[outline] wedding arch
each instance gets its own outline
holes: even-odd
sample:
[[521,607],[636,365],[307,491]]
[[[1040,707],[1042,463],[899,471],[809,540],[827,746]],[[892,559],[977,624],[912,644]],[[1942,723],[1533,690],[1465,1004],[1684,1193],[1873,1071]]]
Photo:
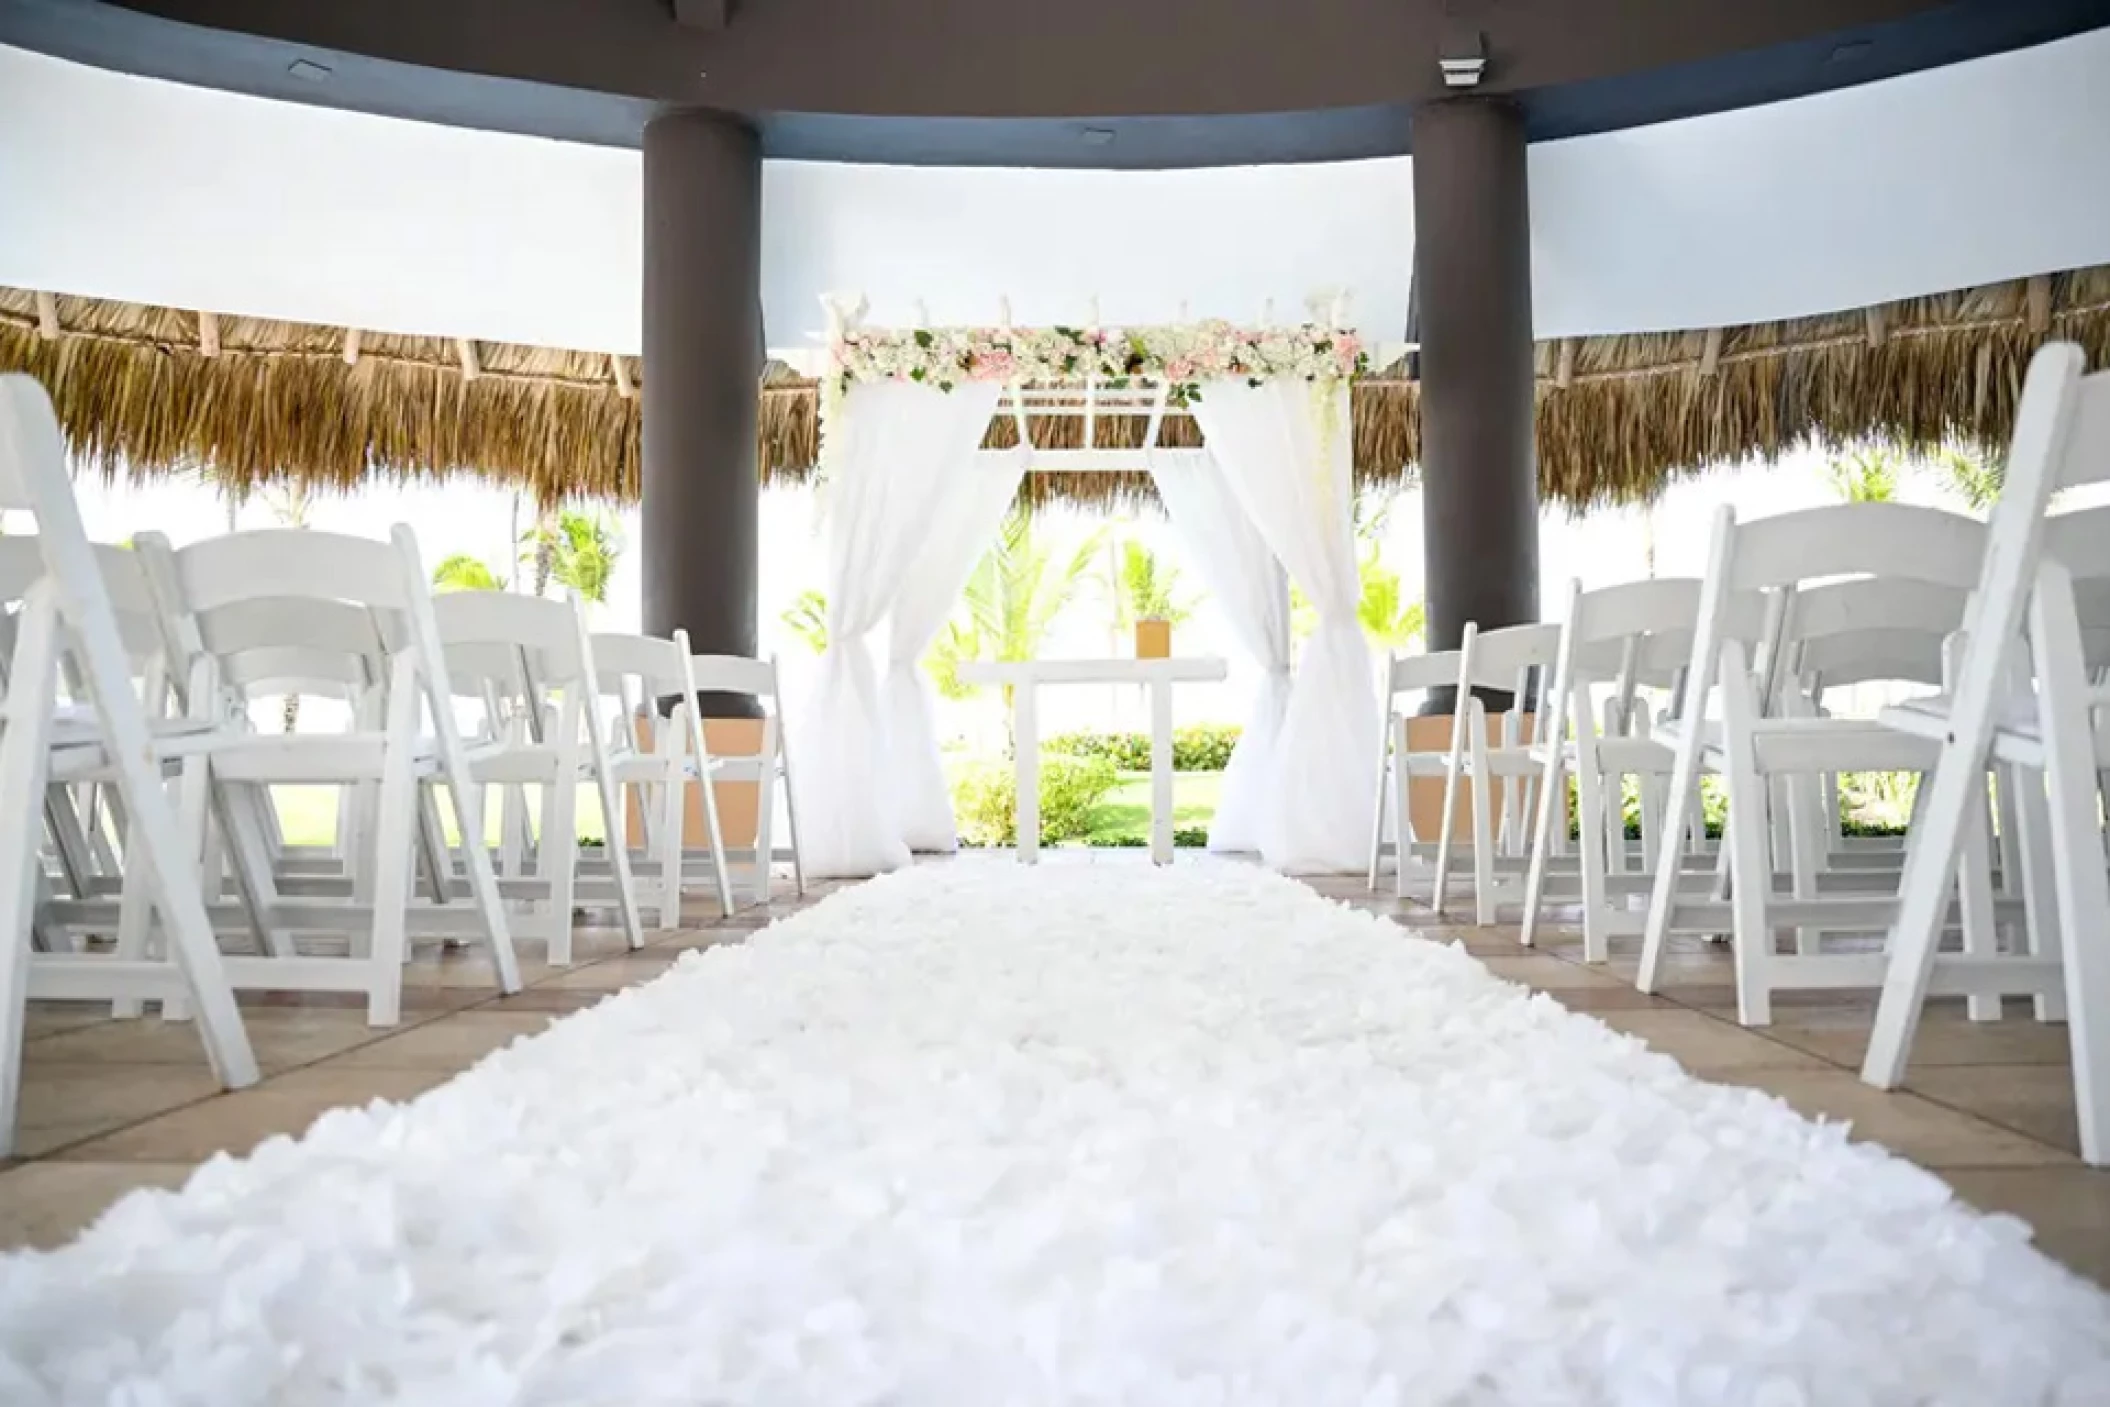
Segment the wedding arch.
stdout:
[[[1364,862],[1379,729],[1370,655],[1357,618],[1358,588],[1352,529],[1348,384],[1366,358],[1338,313],[1296,325],[1245,327],[1219,320],[1135,328],[1060,327],[865,328],[853,307],[831,301],[829,363],[822,380],[821,492],[827,572],[827,642],[813,695],[795,723],[799,812],[810,874],[861,877],[901,867],[915,851],[952,851],[958,840],[940,763],[930,692],[919,665],[1028,472],[1148,472],[1239,644],[1262,670],[1247,727],[1229,765],[1210,848],[1258,852],[1271,866],[1301,872],[1357,870]],[[1293,580],[1315,605],[1319,625],[1292,670],[1288,585]],[[1148,428],[1136,448],[1101,446],[1098,427],[1116,417],[1144,417]],[[1081,447],[1036,446],[1034,425],[1081,418]],[[1170,417],[1191,417],[1204,440],[1201,448],[1161,448],[1161,428]],[[1015,423],[1018,443],[1002,450],[982,448],[993,418]],[[886,671],[876,667],[870,641],[885,630]]]

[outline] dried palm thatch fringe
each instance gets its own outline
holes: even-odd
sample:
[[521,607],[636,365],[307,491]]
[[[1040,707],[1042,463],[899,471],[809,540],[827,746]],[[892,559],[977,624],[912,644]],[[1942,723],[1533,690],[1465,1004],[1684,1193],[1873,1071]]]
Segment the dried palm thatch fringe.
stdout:
[[[211,466],[215,479],[243,491],[281,480],[343,490],[373,477],[403,481],[468,475],[552,502],[568,498],[636,499],[640,486],[640,396],[625,393],[607,354],[477,342],[478,376],[468,379],[454,338],[361,332],[349,361],[345,329],[224,315],[217,318],[218,356],[204,356],[195,312],[60,296],[57,340],[41,335],[35,292],[0,288],[0,370],[26,370],[50,387],[75,452],[103,473],[143,479]],[[1772,460],[1811,441],[1829,447],[1880,436],[1920,450],[1951,441],[1999,445],[2009,435],[2023,370],[2035,347],[2051,337],[2082,343],[2093,366],[2110,365],[2110,265],[2049,276],[2034,300],[2021,280],[1846,312],[1745,327],[1574,339],[1564,378],[1560,342],[1538,345],[1537,440],[1542,495],[1576,510],[1642,500],[1712,464]],[[1359,484],[1398,484],[1420,461],[1418,386],[1392,368],[1353,387],[1353,458]],[[758,452],[768,482],[798,481],[811,473],[820,453],[816,387],[773,363],[759,388]],[[1137,506],[1154,502],[1146,475],[1032,475],[1023,492],[1028,505]],[[1082,421],[1049,417],[1030,426],[1036,444],[1054,449],[1081,445]],[[1119,417],[1099,421],[1097,444],[1111,448],[1139,444],[1146,421]],[[1195,423],[1177,416],[1163,422],[1162,445],[1199,444]],[[984,444],[1015,444],[1015,426],[996,419]],[[643,374],[624,361],[633,392]]]

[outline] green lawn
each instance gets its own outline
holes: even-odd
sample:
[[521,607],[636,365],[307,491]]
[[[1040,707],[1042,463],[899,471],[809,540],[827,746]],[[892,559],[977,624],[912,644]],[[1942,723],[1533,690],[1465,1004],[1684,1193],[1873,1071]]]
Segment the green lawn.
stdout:
[[[334,839],[338,789],[324,786],[283,786],[272,788],[284,838],[288,844],[307,846],[329,845]],[[581,839],[601,840],[605,833],[598,796],[583,788],[577,803],[577,831]],[[500,807],[494,795],[487,805],[486,837],[493,846],[499,842]],[[443,800],[440,808],[443,828],[451,844],[458,837],[450,808]],[[539,788],[528,788],[530,807],[539,807]]]
[[[1092,812],[1089,839],[1103,841],[1127,839],[1146,843],[1149,835],[1151,790],[1148,772],[1122,773],[1120,783]],[[1206,828],[1217,809],[1223,776],[1217,772],[1184,772],[1174,774],[1174,828]]]

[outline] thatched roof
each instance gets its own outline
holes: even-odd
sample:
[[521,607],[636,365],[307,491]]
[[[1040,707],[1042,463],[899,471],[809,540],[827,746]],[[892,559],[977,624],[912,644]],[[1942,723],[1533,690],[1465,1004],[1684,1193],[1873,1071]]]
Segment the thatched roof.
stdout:
[[[467,474],[550,499],[587,496],[634,500],[639,490],[639,361],[598,353],[316,326],[0,288],[0,370],[27,370],[50,387],[75,452],[104,473],[148,477],[210,465],[219,479],[246,487],[283,479],[345,489],[369,477],[415,478]],[[2024,368],[2033,348],[2051,336],[2081,342],[2094,365],[2110,364],[2110,265],[1826,315],[1736,328],[1566,339],[1537,346],[1539,471],[1545,496],[1576,508],[1641,499],[1711,463],[1772,459],[1806,443],[1841,444],[1876,436],[1927,449],[1946,441],[2004,442]],[[1356,475],[1361,483],[1398,482],[1419,459],[1418,386],[1396,366],[1359,381],[1353,389]],[[770,481],[803,479],[818,458],[816,387],[773,363],[760,388],[760,460]],[[1141,476],[1065,474],[1027,485],[1028,498],[1097,502],[1149,495]],[[1082,421],[1055,418],[1035,426],[1036,444],[1075,444]],[[1100,445],[1135,444],[1145,429],[1142,419],[1101,421]],[[1197,443],[1191,421],[1169,419],[1164,443]],[[992,422],[989,446],[1015,442],[1012,424]]]

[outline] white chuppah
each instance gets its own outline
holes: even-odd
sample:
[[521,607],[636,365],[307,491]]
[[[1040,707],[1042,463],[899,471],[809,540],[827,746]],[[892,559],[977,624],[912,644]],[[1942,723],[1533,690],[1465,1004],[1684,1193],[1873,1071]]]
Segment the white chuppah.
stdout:
[[12,1404],[626,1403],[1091,1403],[1502,1404],[2095,1404],[2110,1368],[2110,1298],[2032,1250],[2021,1222],[1973,1213],[1933,1176],[1754,1090],[1702,1084],[1634,1040],[1495,978],[1459,948],[1419,940],[1250,865],[1011,864],[972,859],[916,869],[838,894],[749,940],[689,953],[667,974],[504,1049],[414,1103],[335,1110],[304,1135],[200,1167],[181,1191],[134,1193],[68,1249],[0,1259],[0,1399]]
[[[1246,734],[1233,756],[1212,849],[1253,849],[1278,869],[1351,872],[1362,866],[1366,813],[1376,774],[1376,708],[1368,649],[1359,626],[1351,518],[1349,379],[1363,361],[1356,335],[1334,323],[1248,329],[1221,322],[1137,329],[863,329],[832,305],[831,366],[823,381],[823,515],[829,559],[828,641],[819,683],[794,735],[810,874],[859,877],[901,867],[913,851],[948,851],[957,844],[939,766],[928,689],[916,665],[1026,471],[1147,469],[1262,679]],[[1292,676],[1287,583],[1293,579],[1316,604],[1320,626]],[[1095,415],[1148,414],[1142,448],[1100,451],[1090,435]],[[1086,419],[1086,450],[1046,450],[1033,445],[1033,421],[1067,414]],[[1160,450],[1158,427],[1172,415],[1193,417],[1208,444],[1201,450]],[[1017,449],[980,451],[993,411],[1016,421]],[[883,687],[874,673],[866,637],[886,626],[891,656]]]

